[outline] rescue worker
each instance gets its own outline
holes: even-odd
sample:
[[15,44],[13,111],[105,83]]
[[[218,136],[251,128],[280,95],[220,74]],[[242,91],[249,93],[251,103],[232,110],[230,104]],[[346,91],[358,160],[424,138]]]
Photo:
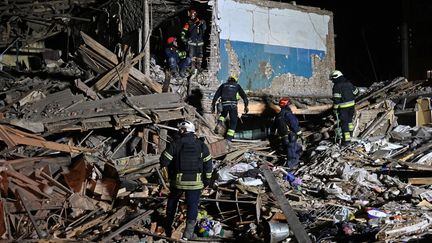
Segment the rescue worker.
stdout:
[[219,86],[212,101],[212,113],[216,112],[215,111],[215,105],[219,98],[221,98],[222,110],[217,122],[214,132],[217,133],[219,132],[219,126],[223,124],[228,114],[229,114],[230,120],[229,128],[227,131],[227,140],[231,142],[234,136],[237,124],[238,118],[237,103],[238,99],[242,98],[244,103],[244,113],[247,114],[249,110],[248,107],[248,99],[246,94],[242,88],[237,82],[237,78],[234,76],[230,76],[226,82]]
[[201,190],[209,185],[210,180],[212,173],[212,158],[206,145],[195,136],[195,125],[189,121],[184,121],[179,124],[179,137],[169,144],[160,157],[160,162],[161,168],[167,167],[170,181],[170,193],[168,197],[167,208],[166,213],[167,217],[165,229],[166,234],[169,238],[172,232],[172,228],[179,200],[182,194],[185,192],[187,208],[187,216],[186,227],[183,236],[184,239],[192,239],[196,238],[194,231],[198,213],[199,202],[201,194]]
[[188,11],[189,20],[185,24],[181,33],[181,38],[184,43],[187,44],[189,57],[192,61],[192,65],[194,69],[201,70],[202,61],[203,57],[203,49],[204,41],[203,37],[205,32],[207,28],[205,20],[199,19],[195,10],[192,9]]
[[300,129],[299,122],[296,116],[294,115],[289,106],[290,102],[289,98],[281,98],[279,101],[279,106],[281,107],[281,111],[276,115],[274,123],[272,129],[272,134],[274,134],[276,129],[280,140],[287,153],[287,159],[286,164],[290,169],[294,169],[298,165],[301,151],[302,150],[301,146],[297,142],[297,137],[299,136],[301,140],[302,133]]
[[168,65],[171,72],[174,77],[177,77],[179,74],[182,78],[186,76],[186,68],[191,66],[191,60],[187,55],[186,51],[181,51],[178,46],[177,39],[174,37],[169,37],[167,40],[167,46],[165,49],[165,54]]
[[359,92],[358,88],[357,88],[347,79],[343,75],[340,71],[336,70],[331,73],[330,78],[334,84],[333,89],[333,95],[334,111],[340,120],[341,127],[343,140],[342,145],[347,145],[350,143],[354,126],[352,122],[355,110],[355,96],[357,96]]

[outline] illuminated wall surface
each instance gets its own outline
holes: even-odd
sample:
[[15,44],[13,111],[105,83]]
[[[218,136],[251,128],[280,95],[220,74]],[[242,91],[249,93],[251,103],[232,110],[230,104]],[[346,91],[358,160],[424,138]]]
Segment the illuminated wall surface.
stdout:
[[230,67],[233,63],[229,57],[234,55],[240,68],[239,82],[245,88],[251,90],[259,90],[270,86],[274,78],[283,74],[289,74],[307,79],[312,77],[313,73],[312,55],[318,56],[321,60],[325,58],[327,49],[327,40],[330,16],[289,9],[273,8],[255,5],[246,1],[238,2],[231,0],[219,0],[217,5],[218,11],[218,24],[220,31],[220,47],[221,65],[218,75],[218,80],[226,80],[230,72]]

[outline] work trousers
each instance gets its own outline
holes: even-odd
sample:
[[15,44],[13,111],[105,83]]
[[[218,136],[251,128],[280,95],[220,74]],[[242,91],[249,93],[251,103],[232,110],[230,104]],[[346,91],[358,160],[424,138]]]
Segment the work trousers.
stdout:
[[286,150],[287,154],[287,166],[291,169],[295,168],[298,165],[301,152],[301,147],[297,142],[297,135],[290,131],[289,135],[283,137],[282,140],[282,144]]
[[236,103],[232,103],[228,104],[223,104],[222,106],[222,110],[221,114],[219,118],[219,122],[224,122],[228,114],[229,116],[230,121],[229,128],[227,131],[227,140],[231,141],[233,139],[235,132],[238,120],[238,116],[237,105]]
[[192,43],[188,45],[188,52],[189,56],[191,59],[195,57],[196,58],[200,58],[200,60],[203,56],[203,45],[193,44]]
[[339,117],[342,131],[343,135],[343,140],[346,142],[350,142],[354,126],[353,125],[352,121],[354,114],[355,110],[354,106],[350,106],[352,107],[342,108],[338,108]]
[[198,210],[199,202],[201,194],[201,189],[195,190],[188,190],[178,189],[174,187],[171,187],[169,196],[168,198],[166,214],[167,216],[166,229],[170,230],[174,221],[175,216],[177,209],[179,200],[184,192],[185,193],[187,208],[187,220],[196,220],[198,215]]
[[187,67],[191,66],[191,58],[187,57],[183,59],[177,59],[173,57],[170,57],[168,60],[169,67],[172,72],[177,72],[184,73]]

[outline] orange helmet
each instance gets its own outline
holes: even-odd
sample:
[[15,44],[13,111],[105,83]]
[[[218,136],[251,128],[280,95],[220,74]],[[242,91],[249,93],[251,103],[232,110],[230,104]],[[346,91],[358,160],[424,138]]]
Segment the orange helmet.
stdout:
[[286,97],[285,98],[281,98],[279,101],[279,105],[280,107],[284,107],[290,104],[290,99]]
[[167,39],[167,43],[168,45],[173,43],[175,40],[176,42],[176,38],[174,37],[170,37]]

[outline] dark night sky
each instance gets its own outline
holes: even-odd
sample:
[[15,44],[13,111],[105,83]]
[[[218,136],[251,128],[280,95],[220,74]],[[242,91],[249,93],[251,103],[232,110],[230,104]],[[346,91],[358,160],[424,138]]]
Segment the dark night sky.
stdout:
[[[401,36],[400,26],[403,21],[403,10],[405,11],[410,34],[409,43],[409,80],[421,80],[426,78],[426,70],[432,69],[432,43],[429,32],[432,32],[432,1],[426,0],[370,1],[372,0],[357,1],[329,0],[301,0],[295,2],[299,5],[313,6],[332,11],[334,19],[336,62],[336,68],[340,70],[358,85],[368,85],[372,82],[393,79],[402,75],[402,49],[400,40]],[[402,8],[403,1],[409,6]]]

